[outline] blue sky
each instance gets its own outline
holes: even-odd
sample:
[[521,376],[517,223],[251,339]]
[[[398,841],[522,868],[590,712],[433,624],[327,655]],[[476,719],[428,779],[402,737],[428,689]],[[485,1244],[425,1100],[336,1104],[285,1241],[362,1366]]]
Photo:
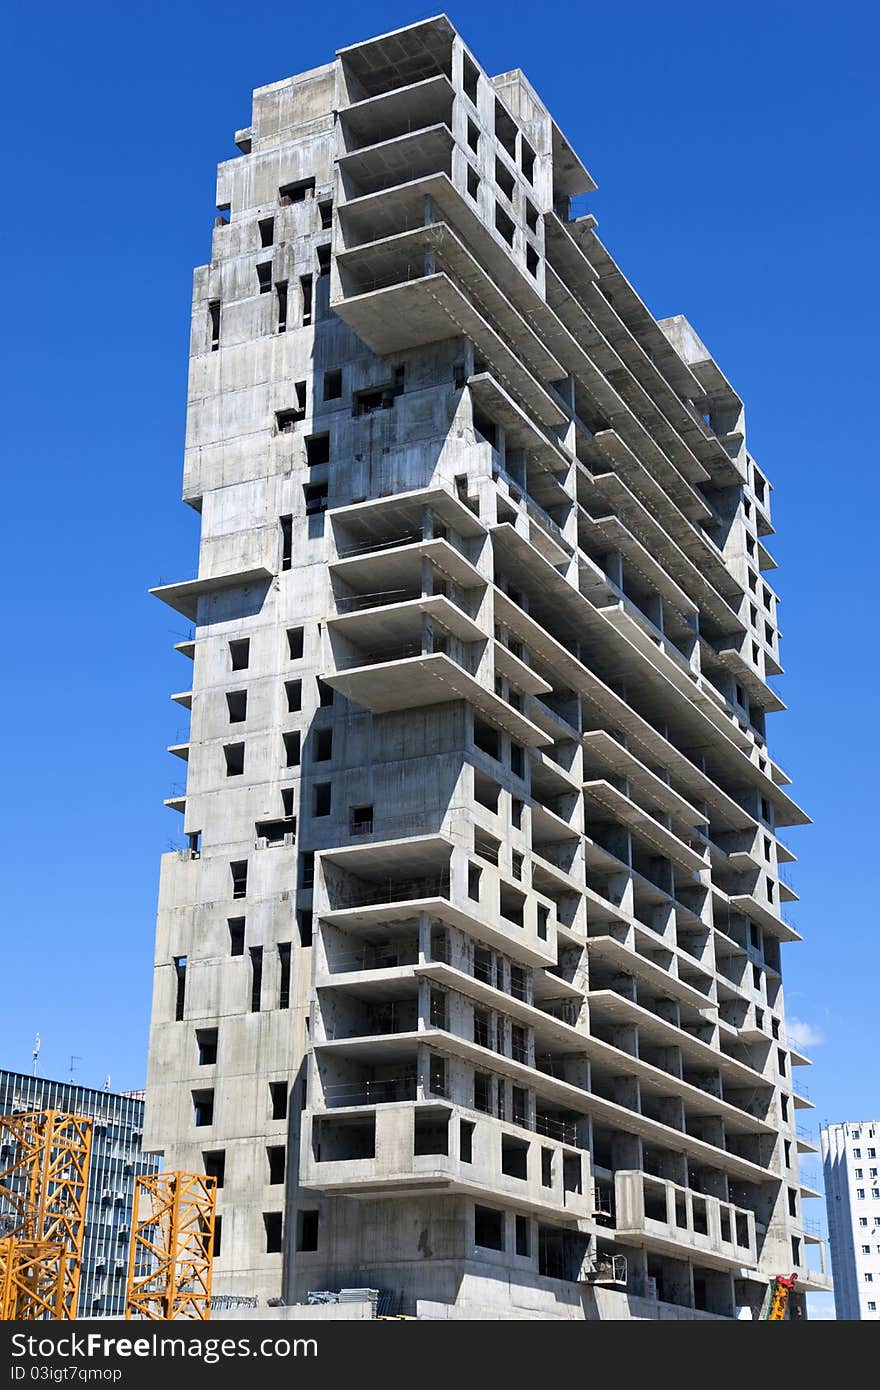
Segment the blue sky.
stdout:
[[[209,256],[216,161],[234,155],[233,130],[250,122],[250,89],[331,59],[335,48],[430,14],[403,4],[138,3],[12,4],[0,68],[6,167],[2,239],[6,537],[0,555],[7,606],[4,834],[6,919],[0,1065],[28,1068],[34,1032],[43,1034],[42,1072],[66,1076],[72,1055],[82,1083],[132,1088],[143,1083],[158,857],[180,834],[179,818],[161,804],[183,767],[163,751],[187,719],[167,694],[187,685],[188,663],[171,650],[184,622],[145,594],[149,585],[195,573],[198,518],[180,503],[191,268]],[[733,8],[686,2],[516,6],[491,0],[448,12],[488,71],[522,66],[600,184],[590,203],[609,248],[657,316],[686,313],[748,404],[749,446],[773,481],[787,713],[770,719],[770,741],[816,825],[792,835],[802,945],[784,948],[788,1008],[815,1036],[810,1084],[819,1119],[880,1117],[876,1057],[880,979],[873,874],[877,647],[870,616],[876,598],[876,261],[877,7],[745,0]]]

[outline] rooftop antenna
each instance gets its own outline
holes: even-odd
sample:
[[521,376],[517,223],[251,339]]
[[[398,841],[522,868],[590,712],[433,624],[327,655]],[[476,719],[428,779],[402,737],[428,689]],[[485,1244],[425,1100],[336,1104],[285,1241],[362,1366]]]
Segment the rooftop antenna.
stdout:
[[105,1079],[104,1088],[103,1088],[105,1092],[109,1092],[111,1087],[111,1076],[108,1072]]
[[82,1060],[81,1056],[72,1055],[70,1056],[69,1079],[69,1083],[73,1085],[75,1078],[76,1064]]
[[38,1059],[41,1046],[41,1037],[38,1031],[35,1036],[32,1054],[32,1075],[36,1077],[37,1073]]

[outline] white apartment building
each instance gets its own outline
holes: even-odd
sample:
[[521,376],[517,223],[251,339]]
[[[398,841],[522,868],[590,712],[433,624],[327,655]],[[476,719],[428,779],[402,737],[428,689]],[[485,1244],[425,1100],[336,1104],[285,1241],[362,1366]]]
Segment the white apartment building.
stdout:
[[821,1134],[829,1234],[834,1276],[835,1307],[838,1320],[878,1320],[880,1316],[880,1156],[880,1120],[838,1123],[823,1127]]

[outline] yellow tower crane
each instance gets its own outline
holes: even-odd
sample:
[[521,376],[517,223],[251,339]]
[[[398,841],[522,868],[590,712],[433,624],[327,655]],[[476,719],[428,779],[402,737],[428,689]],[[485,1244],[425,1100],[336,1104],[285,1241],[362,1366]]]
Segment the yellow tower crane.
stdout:
[[86,1213],[87,1180],[91,1150],[92,1122],[89,1118],[53,1109],[0,1116],[0,1151],[9,1155],[0,1169],[0,1320],[75,1319],[81,1269]]
[[135,1184],[125,1318],[166,1319],[209,1319],[214,1235],[216,1179],[202,1174],[170,1172],[137,1176]]

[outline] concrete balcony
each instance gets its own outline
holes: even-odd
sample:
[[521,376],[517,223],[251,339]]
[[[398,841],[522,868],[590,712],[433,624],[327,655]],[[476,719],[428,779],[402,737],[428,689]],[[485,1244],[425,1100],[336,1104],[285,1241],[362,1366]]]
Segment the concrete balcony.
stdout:
[[331,509],[326,514],[332,524],[337,541],[339,559],[377,553],[422,539],[426,512],[465,540],[483,537],[486,529],[471,507],[452,492],[443,487],[429,487]]
[[154,587],[149,592],[191,621],[196,622],[199,600],[204,597],[222,592],[232,588],[253,585],[268,586],[274,576],[273,571],[262,564],[248,569],[232,571],[202,578]]
[[452,133],[445,121],[413,130],[406,130],[391,137],[358,147],[337,157],[337,167],[341,175],[346,201],[400,186],[429,175],[451,172],[452,153],[455,143]]
[[[484,587],[487,582],[475,567],[448,540],[436,538],[417,540],[383,549],[359,549],[359,553],[345,554],[330,562],[328,567],[333,580],[344,585],[352,597],[382,593],[390,594],[419,586],[425,561],[437,573],[463,590],[471,591]],[[340,612],[346,611],[340,598],[336,601]]]
[[443,125],[450,127],[454,89],[446,74],[437,74],[414,83],[355,102],[339,111],[339,125],[342,138],[340,156],[387,141],[395,141],[406,133]]
[[348,698],[376,714],[462,700],[468,703],[493,725],[507,732],[520,744],[529,747],[549,744],[552,740],[539,727],[478,681],[447,655],[406,650],[398,655],[393,648],[386,653],[378,653],[372,660],[337,671],[329,670],[322,673],[322,680]]
[[802,935],[789,923],[785,921],[769,904],[750,893],[729,894],[730,906],[745,916],[761,925],[764,931],[776,939],[785,942],[802,941]]
[[681,1259],[689,1256],[700,1264],[721,1269],[733,1269],[758,1263],[754,1212],[640,1171],[620,1171],[615,1174],[616,1235],[618,1239]]
[[[631,946],[611,934],[588,937],[587,946],[590,957],[594,957],[604,965],[641,980],[663,997],[669,997],[695,1010],[699,1014],[717,1008],[716,1001],[707,993],[700,990],[665,967],[641,954]],[[674,969],[678,969],[677,960]]]
[[545,426],[558,426],[564,423],[566,414],[502,337],[447,274],[435,273],[331,301],[331,307],[375,353],[385,356],[436,341],[463,336],[470,338],[501,381]]
[[357,595],[337,599],[338,613],[327,620],[328,629],[360,647],[380,654],[385,643],[391,643],[394,647],[413,642],[421,635],[423,618],[433,618],[442,630],[450,633],[464,643],[481,642],[488,640],[481,627],[454,601],[440,594],[427,595],[423,594],[407,595],[404,590],[401,598],[397,593]]
[[633,534],[640,536],[651,553],[662,557],[664,569],[679,582],[689,596],[698,599],[700,606],[722,633],[742,634],[746,627],[737,611],[739,600],[725,598],[692,558],[676,541],[655,513],[648,499],[614,470],[614,461],[607,453],[608,437],[603,435],[602,441],[606,448],[605,456],[599,453],[599,444],[591,446],[596,452],[596,464],[605,471],[590,473],[580,464],[576,470],[579,499],[594,511],[604,506],[618,513]]
[[[589,1034],[574,1024],[577,1011],[576,1001],[562,1000],[555,1009],[549,1000],[544,1008],[520,1002],[452,967],[439,963],[401,970],[394,979],[363,980],[357,985],[336,979],[334,993],[357,991],[363,1013],[360,1025],[346,1014],[347,1022],[329,1026],[336,1036],[314,1036],[313,1047],[321,1056],[344,1060],[346,1064],[386,1065],[414,1055],[419,1043],[428,1044],[437,1052],[503,1075],[553,1101],[566,1057],[576,1061],[578,1056],[588,1058],[604,1077],[634,1076],[638,1079],[643,1103],[661,1103],[673,1096],[681,1100],[689,1121],[710,1117],[722,1118],[729,1134],[772,1134],[774,1127],[714,1092],[696,1085]],[[512,1056],[492,1045],[490,1038],[467,1037],[444,1026],[418,1027],[413,974],[423,974],[461,995],[509,1016],[532,1029],[539,1052],[533,1065],[527,1054]],[[594,1090],[585,1094],[591,1102],[604,1098]],[[638,1115],[652,1124],[651,1115]],[[573,1109],[584,1109],[584,1100]]]
[[[468,895],[468,856],[441,833],[390,840],[377,840],[319,852],[324,883],[317,907],[318,918],[354,936],[374,936],[378,928],[416,922],[422,917],[452,927],[525,965],[544,966],[556,964],[556,920],[551,900],[541,900],[548,910],[546,928],[538,928],[539,895],[512,884],[490,863],[482,866],[479,902]],[[520,922],[506,916],[506,893],[513,890],[522,904]]]
[[557,373],[566,369],[551,351],[525,309],[521,310],[511,302],[449,224],[443,221],[433,221],[337,254],[337,262],[346,298],[362,292],[390,286],[436,270],[444,272],[457,287],[503,337],[540,381],[559,380]]
[[617,515],[611,515],[595,518],[579,505],[579,535],[583,549],[606,554],[619,551],[631,569],[641,576],[682,618],[693,618],[699,610],[699,606],[664,568],[663,558],[654,555],[633,533]]
[[[635,623],[619,610],[632,629],[623,631],[573,586],[512,525],[504,524],[491,528],[496,553],[516,567],[519,588],[527,595],[530,613],[543,633],[530,646],[539,653],[551,634],[577,633],[577,640],[590,644],[592,670],[577,662],[582,676],[568,680],[572,687],[595,699],[605,715],[615,714],[615,726],[624,731],[635,748],[645,745],[659,750],[648,757],[671,769],[691,760],[672,747],[645,718],[612,691],[605,680],[626,677],[640,693],[640,702],[650,702],[658,720],[674,709],[694,746],[709,747],[722,775],[737,785],[752,784],[776,803],[778,824],[804,823],[809,820],[773,779],[750,759],[754,741],[719,706],[717,696],[690,679],[687,688],[672,680],[670,671],[660,666],[663,655]],[[710,778],[702,777],[706,789],[702,798],[711,804],[720,789]],[[695,766],[692,762],[688,777],[692,781]],[[508,623],[515,632],[516,618]]]
[[[675,429],[703,471],[699,471],[685,454],[678,454],[684,471],[694,479],[704,479],[706,469],[713,479],[734,485],[744,480],[744,472],[696,410],[687,406],[682,398],[699,399],[703,388],[680,359],[671,362],[669,343],[665,350],[655,347],[650,354],[619,312],[621,299],[636,300],[635,296],[609,257],[598,251],[598,240],[594,236],[590,239],[593,261],[587,258],[578,239],[578,230],[552,214],[546,220],[549,258],[565,275],[584,287],[584,306],[609,343]],[[607,280],[595,278],[597,263],[614,279],[613,301]],[[640,304],[644,321],[648,318]],[[658,366],[662,362],[668,375]]]
[[592,808],[598,808],[598,815],[603,819],[607,815],[619,824],[627,826],[635,836],[647,844],[650,850],[670,860],[687,872],[697,873],[706,867],[705,857],[659,821],[654,816],[605,779],[584,782],[585,811],[589,822]]
[[616,991],[608,989],[591,990],[587,994],[591,1017],[611,1020],[621,1025],[633,1024],[638,1027],[640,1036],[659,1046],[678,1047],[683,1058],[698,1066],[718,1071],[731,1086],[754,1088],[768,1088],[773,1084],[753,1068],[727,1055],[714,1046],[700,1040],[687,1031]]
[[[495,640],[493,648],[495,669],[496,673],[507,678],[517,689],[528,695],[552,694],[552,685],[512,652],[505,644]],[[554,721],[554,730],[558,725],[558,721]]]
[[629,646],[636,648],[677,692],[698,708],[723,736],[747,754],[751,752],[752,740],[738,725],[718,692],[705,679],[692,669],[677,650],[659,634],[653,636],[622,604],[602,608],[602,615],[626,641]]
[[368,1197],[392,1192],[396,1195],[429,1191],[466,1194],[479,1200],[508,1205],[563,1225],[578,1226],[592,1217],[593,1195],[583,1152],[547,1136],[533,1137],[522,1128],[506,1125],[492,1116],[433,1100],[408,1104],[390,1103],[369,1111],[307,1111],[304,1117],[300,1155],[300,1183],[306,1188],[331,1194]]
[[[754,818],[686,755],[610,688],[595,672],[586,666],[524,609],[496,586],[493,591],[497,619],[501,621],[556,673],[564,684],[577,691],[584,698],[588,715],[592,712],[597,724],[607,723],[624,734],[632,751],[644,762],[666,767],[677,788],[683,788],[694,800],[705,801],[718,825],[726,829],[753,829],[756,823]],[[777,824],[808,823],[808,817],[774,786],[777,802]],[[585,600],[572,590],[579,603],[586,604]],[[787,820],[786,803],[792,808]]]
[[573,463],[573,458],[559,439],[540,430],[503,387],[490,373],[482,373],[469,377],[468,384],[474,404],[505,431],[506,446],[526,451],[529,466],[541,472],[556,475],[566,473]]
[[705,814],[679,793],[667,782],[647,767],[618,740],[605,730],[593,730],[582,734],[585,769],[596,768],[627,780],[631,790],[648,805],[669,816],[673,823],[689,830],[705,822]]

